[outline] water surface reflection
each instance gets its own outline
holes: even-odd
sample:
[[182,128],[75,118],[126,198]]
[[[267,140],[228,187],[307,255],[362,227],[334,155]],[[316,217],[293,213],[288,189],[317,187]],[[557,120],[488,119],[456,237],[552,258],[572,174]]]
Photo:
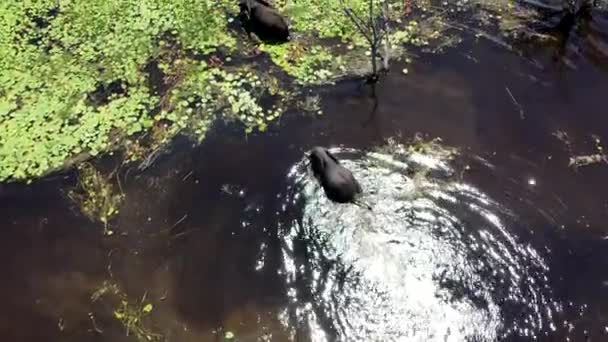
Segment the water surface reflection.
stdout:
[[470,341],[496,341],[499,337],[518,336],[529,338],[554,329],[553,314],[560,309],[560,304],[553,302],[547,276],[548,266],[538,252],[511,232],[509,227],[517,220],[516,215],[471,185],[460,182],[449,164],[437,156],[406,152],[402,146],[393,146],[390,153],[361,153],[355,150],[337,149],[332,150],[358,178],[366,192],[362,199],[374,208],[373,213],[353,205],[339,205],[330,203],[307,169],[305,160],[293,167],[290,176],[294,183],[286,210],[300,203],[303,213],[301,220],[294,220],[285,233],[284,240],[285,277],[293,305],[293,318],[307,325],[312,341]]

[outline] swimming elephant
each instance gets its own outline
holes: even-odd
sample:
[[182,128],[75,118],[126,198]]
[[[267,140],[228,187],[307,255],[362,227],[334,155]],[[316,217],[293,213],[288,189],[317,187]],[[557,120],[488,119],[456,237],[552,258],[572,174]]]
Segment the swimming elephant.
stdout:
[[360,203],[357,199],[357,195],[361,193],[362,189],[360,185],[349,170],[342,166],[338,160],[326,149],[322,147],[314,147],[308,157],[311,163],[311,167],[315,176],[320,182],[328,198],[334,202],[343,203],[351,203],[364,206],[371,210],[370,206]]
[[264,0],[239,0],[240,14],[240,20],[249,36],[253,31],[260,40],[265,42],[276,43],[285,42],[289,40],[289,30],[288,25],[284,17],[279,14],[276,10],[272,8],[270,4]]

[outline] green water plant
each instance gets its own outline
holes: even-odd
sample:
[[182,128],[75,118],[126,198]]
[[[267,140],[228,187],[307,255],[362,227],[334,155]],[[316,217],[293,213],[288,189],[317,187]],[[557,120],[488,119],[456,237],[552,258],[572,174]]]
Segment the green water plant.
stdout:
[[110,178],[104,175],[91,164],[87,162],[78,165],[78,185],[73,189],[68,192],[68,197],[78,204],[83,214],[93,221],[98,221],[104,224],[106,234],[110,232],[107,228],[109,220],[118,214],[120,205],[124,199],[124,195],[112,183]]
[[154,306],[147,298],[147,293],[145,293],[140,300],[133,303],[128,297],[120,288],[116,283],[108,281],[104,281],[100,287],[91,295],[92,302],[97,302],[105,298],[110,302],[116,303],[116,307],[112,311],[112,316],[123,325],[127,336],[133,336],[138,342],[148,342],[161,341],[163,336],[150,330],[147,325],[148,321],[148,316],[154,311]]
[[205,63],[193,63],[188,67],[190,69],[180,85],[171,90],[170,100],[174,107],[169,108],[158,115],[157,119],[166,119],[175,123],[181,128],[190,128],[199,139],[203,137],[213,119],[208,113],[214,113],[225,120],[237,120],[243,123],[246,132],[250,133],[255,129],[265,131],[269,123],[278,117],[282,112],[281,101],[277,101],[266,109],[261,104],[261,98],[275,96],[281,98],[276,82],[268,76],[264,79],[248,68],[233,69],[229,70],[215,67],[210,67]]
[[297,41],[280,45],[265,45],[261,46],[261,50],[267,52],[275,63],[302,85],[321,84],[330,82],[335,72],[340,66],[340,57],[333,54],[330,50],[319,45],[307,45],[301,42]]
[[153,310],[153,304],[146,302],[146,295],[136,304],[129,303],[129,302],[126,298],[122,300],[119,307],[114,312],[114,317],[123,324],[126,330],[126,335],[128,336],[133,335],[139,342],[154,341],[159,341],[162,339],[162,335],[151,332],[144,324],[146,316],[148,316]]
[[[275,1],[276,8],[290,19],[293,41],[283,45],[252,47],[266,53],[273,63],[268,69],[250,61],[252,44],[233,24],[238,10],[235,0],[93,0],[83,1],[61,0],[39,0],[35,1],[4,1],[0,3],[0,181],[33,179],[63,168],[70,167],[107,151],[124,150],[127,160],[146,158],[181,132],[189,132],[201,141],[215,119],[241,121],[245,132],[263,131],[283,113],[298,88],[291,87],[292,81],[304,86],[327,83],[344,73],[351,63],[342,58],[345,45],[354,48],[347,51],[365,49],[365,38],[345,15],[339,1],[329,0]],[[365,10],[366,0],[349,0],[354,11]],[[282,70],[289,76],[289,80],[282,79]],[[390,0],[390,7],[400,2]]]
[[410,141],[407,146],[408,153],[410,154],[417,153],[433,157],[442,160],[450,160],[457,156],[459,152],[457,148],[452,147],[445,145],[440,137],[431,138],[425,137],[422,133],[417,133]]
[[85,153],[91,157],[112,148],[125,137],[145,131],[151,127],[152,121],[147,114],[158,104],[159,99],[151,95],[144,67],[161,49],[158,38],[167,32],[175,35],[183,46],[205,53],[224,47],[228,49],[235,47],[235,38],[224,28],[232,6],[230,1],[163,1],[159,0],[65,1],[42,0],[21,2],[1,2],[0,10],[0,181],[8,179],[24,179],[40,176],[51,170],[64,167],[72,159]]
[[[364,38],[358,30],[356,26],[348,17],[344,16],[343,8],[339,1],[329,0],[301,0],[295,1],[281,0],[277,2],[277,7],[290,18],[293,31],[316,36],[322,38],[338,38],[343,42],[353,42],[364,45]],[[366,7],[366,0],[353,0],[352,7],[358,11],[363,12]]]

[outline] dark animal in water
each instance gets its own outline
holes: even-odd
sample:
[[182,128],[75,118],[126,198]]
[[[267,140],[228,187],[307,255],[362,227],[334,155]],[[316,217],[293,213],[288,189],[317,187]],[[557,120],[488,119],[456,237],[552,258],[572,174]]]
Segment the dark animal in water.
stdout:
[[240,19],[248,35],[252,32],[262,41],[272,43],[280,43],[289,41],[289,30],[288,25],[284,17],[279,14],[269,3],[264,0],[239,0],[240,14]]
[[[311,163],[311,167],[315,176],[320,182],[328,198],[334,202],[343,203],[353,203],[358,205],[362,205],[356,198],[362,191],[361,187],[350,171],[340,164],[340,163],[328,150],[322,147],[314,147],[308,157]],[[371,210],[369,206],[362,204],[366,207]]]

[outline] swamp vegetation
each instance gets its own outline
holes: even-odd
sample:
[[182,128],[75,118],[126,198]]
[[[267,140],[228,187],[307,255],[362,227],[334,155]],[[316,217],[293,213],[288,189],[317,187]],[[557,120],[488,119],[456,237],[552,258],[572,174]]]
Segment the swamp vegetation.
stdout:
[[[257,51],[254,43],[248,41],[236,21],[237,2],[230,0],[213,1],[209,0],[81,1],[40,0],[23,2],[2,2],[0,10],[0,180],[26,180],[38,177],[109,151],[126,149],[129,160],[144,159],[179,132],[189,133],[201,141],[215,118],[241,121],[246,132],[263,131],[284,112],[287,104],[299,95],[297,87],[327,83],[352,72],[352,63],[341,50],[358,50],[353,58],[360,58],[366,43],[352,22],[345,16],[340,2],[324,0],[277,1],[276,7],[289,18],[295,37],[292,42],[281,45],[261,45]],[[410,26],[408,31],[394,34],[394,42],[407,43],[415,33]],[[351,1],[352,11],[365,11],[366,0]],[[398,0],[390,4],[392,13],[402,14]],[[260,50],[268,55],[271,62],[264,62],[264,57],[256,58]]]

